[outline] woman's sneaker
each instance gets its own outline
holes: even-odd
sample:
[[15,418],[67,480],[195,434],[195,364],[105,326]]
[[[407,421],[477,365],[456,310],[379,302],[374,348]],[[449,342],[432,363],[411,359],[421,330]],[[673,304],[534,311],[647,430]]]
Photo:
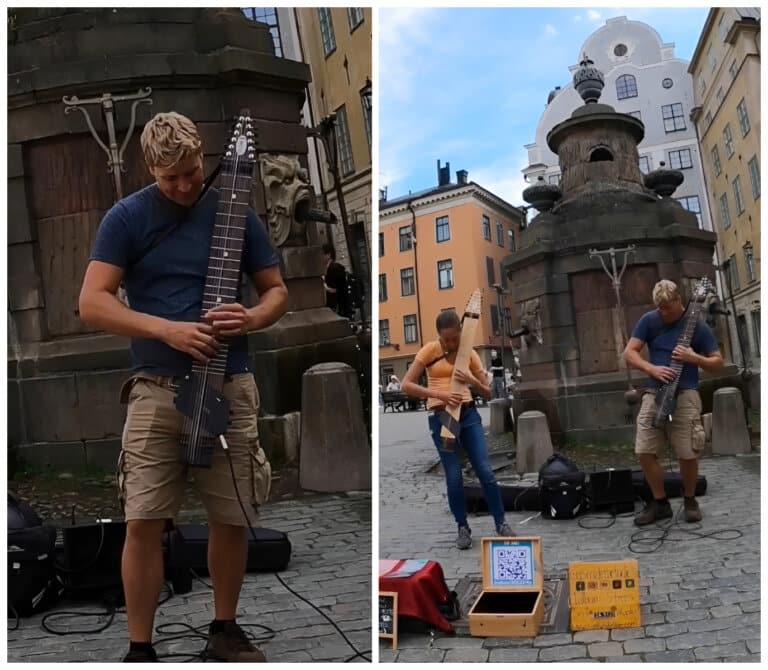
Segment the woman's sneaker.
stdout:
[[512,530],[508,523],[505,522],[500,525],[496,527],[496,532],[497,536],[510,537],[515,537],[516,535]]
[[471,529],[467,526],[459,526],[458,530],[458,534],[457,538],[456,543],[457,548],[461,550],[468,549],[472,546]]

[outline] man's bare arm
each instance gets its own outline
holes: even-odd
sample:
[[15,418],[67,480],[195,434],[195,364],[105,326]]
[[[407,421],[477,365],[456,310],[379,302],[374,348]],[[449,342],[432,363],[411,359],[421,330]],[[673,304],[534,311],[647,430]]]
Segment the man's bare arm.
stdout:
[[631,337],[624,350],[624,360],[630,366],[640,370],[652,377],[664,383],[672,382],[675,377],[675,371],[669,367],[653,365],[642,357],[641,353],[645,345],[645,342],[635,337]]

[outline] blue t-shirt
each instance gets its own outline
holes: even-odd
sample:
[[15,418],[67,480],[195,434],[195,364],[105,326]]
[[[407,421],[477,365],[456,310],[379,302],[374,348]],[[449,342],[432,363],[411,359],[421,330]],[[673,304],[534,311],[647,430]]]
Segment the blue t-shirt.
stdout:
[[[99,226],[90,258],[125,269],[124,284],[131,309],[175,321],[195,322],[201,320],[204,289],[218,202],[218,190],[211,188],[194,208],[183,207],[165,197],[155,183],[120,200],[107,212]],[[160,375],[181,376],[189,372],[193,360],[191,356],[155,339],[133,338],[130,343],[133,369]],[[245,240],[240,270],[250,277],[257,271],[277,265],[279,261],[263,224],[249,207],[246,217]],[[227,375],[247,371],[247,336],[229,338]],[[182,223],[142,258],[143,254],[158,236],[182,217]],[[239,286],[237,301],[241,300]]]
[[[685,316],[670,324],[663,322],[659,311],[655,309],[644,314],[635,326],[632,336],[646,343],[649,351],[649,360],[653,365],[670,367],[672,362],[672,353],[678,342],[684,330]],[[695,352],[702,355],[707,355],[718,350],[717,342],[712,331],[707,324],[699,319],[695,326],[690,345]],[[690,363],[684,363],[677,388],[684,390],[697,389],[699,379],[698,366]],[[650,386],[655,387],[661,386],[661,382],[650,376]]]

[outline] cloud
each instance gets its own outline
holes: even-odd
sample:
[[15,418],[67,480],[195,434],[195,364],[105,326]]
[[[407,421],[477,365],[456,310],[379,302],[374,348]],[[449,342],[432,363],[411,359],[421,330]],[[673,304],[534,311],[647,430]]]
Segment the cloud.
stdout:
[[545,27],[545,31],[546,35],[551,36],[555,36],[559,34],[559,32],[554,26],[550,24],[546,24]]
[[520,206],[527,205],[522,197],[522,191],[531,185],[524,180],[522,171],[528,164],[528,152],[524,150],[517,153],[514,160],[503,158],[491,164],[484,163],[482,167],[469,168],[469,179],[513,205]]
[[587,17],[590,21],[597,22],[595,21],[600,21],[602,17],[601,13],[595,10],[588,10],[587,13]]

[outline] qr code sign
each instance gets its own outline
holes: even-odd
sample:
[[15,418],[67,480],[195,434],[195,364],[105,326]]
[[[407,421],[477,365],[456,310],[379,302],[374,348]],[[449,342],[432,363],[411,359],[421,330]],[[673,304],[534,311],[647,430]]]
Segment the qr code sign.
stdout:
[[493,583],[508,585],[529,585],[533,583],[532,551],[530,546],[494,546],[493,551]]

